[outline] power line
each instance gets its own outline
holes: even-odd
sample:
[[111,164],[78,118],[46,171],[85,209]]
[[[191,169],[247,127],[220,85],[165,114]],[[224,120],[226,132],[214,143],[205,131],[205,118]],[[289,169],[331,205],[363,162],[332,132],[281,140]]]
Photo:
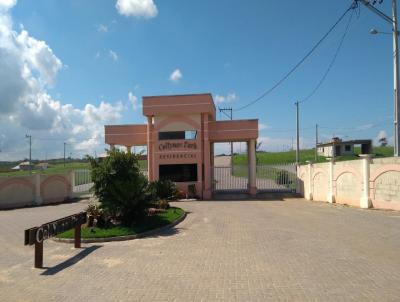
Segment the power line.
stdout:
[[[295,129],[272,129],[270,130],[266,131],[268,132],[293,132],[297,130]],[[304,131],[305,130],[310,130],[316,128],[313,126],[311,127],[300,128],[300,130]]]
[[342,47],[344,41],[349,31],[349,30],[353,16],[353,15],[354,10],[350,15],[349,19],[345,28],[345,31],[342,36],[338,46],[334,55],[328,67],[323,76],[316,86],[308,96],[303,99],[300,103],[303,103],[309,100],[318,90],[322,85],[326,79],[334,64]]
[[[353,127],[334,127],[324,126],[318,125],[318,128],[332,130],[347,130],[362,131],[366,131],[380,126],[385,125],[391,124],[391,122],[386,121],[390,119],[391,118],[387,118],[383,121],[381,121],[377,123],[372,123],[372,126],[363,128],[363,126]],[[281,132],[293,132],[297,129],[293,128],[291,129],[275,129],[267,130],[268,133]],[[301,131],[306,131],[315,130],[315,124],[314,126],[304,127],[300,128]]]
[[319,128],[330,130],[347,131],[367,131],[384,125],[388,125],[392,123],[385,121],[387,122],[384,122],[376,124],[372,124],[372,126],[368,127],[361,127],[363,126],[355,127],[341,127],[339,128],[333,127],[319,126]]
[[239,111],[244,109],[256,103],[272,92],[290,77],[314,52],[337,26],[341,22],[348,12],[356,8],[357,8],[358,4],[355,0],[351,5],[339,18],[334,24],[312,48],[306,55],[277,82],[269,89],[263,93],[258,97],[254,100],[247,104],[234,110],[235,111]]

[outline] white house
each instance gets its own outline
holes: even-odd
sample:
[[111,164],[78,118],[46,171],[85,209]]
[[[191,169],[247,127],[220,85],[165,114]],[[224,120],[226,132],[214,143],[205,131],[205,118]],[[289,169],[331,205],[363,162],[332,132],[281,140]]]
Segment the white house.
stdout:
[[361,145],[361,154],[372,154],[372,140],[355,140],[343,141],[335,136],[331,142],[325,143],[321,143],[317,145],[317,152],[319,156],[330,157],[334,157],[346,155],[355,155],[354,146],[357,145]]

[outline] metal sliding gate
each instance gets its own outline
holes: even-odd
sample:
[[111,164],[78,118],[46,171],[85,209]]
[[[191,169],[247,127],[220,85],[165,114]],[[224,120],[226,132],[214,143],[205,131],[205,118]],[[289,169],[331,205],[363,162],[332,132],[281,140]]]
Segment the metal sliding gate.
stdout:
[[274,192],[291,193],[295,193],[297,188],[297,169],[296,164],[273,164],[271,165],[257,165],[257,179],[256,177],[257,187],[258,191],[263,192]]
[[[296,164],[273,164],[271,165],[257,165],[256,170],[256,185],[259,192],[273,192],[292,193],[296,192],[297,184],[297,172]],[[248,188],[248,165],[236,165],[232,167],[216,167],[218,166],[212,167],[213,177],[213,192],[247,192]]]
[[226,166],[221,167],[212,167],[213,175],[213,192],[229,191],[233,191],[246,192],[248,189],[248,179],[247,174],[248,176],[247,166],[232,166],[234,167]]

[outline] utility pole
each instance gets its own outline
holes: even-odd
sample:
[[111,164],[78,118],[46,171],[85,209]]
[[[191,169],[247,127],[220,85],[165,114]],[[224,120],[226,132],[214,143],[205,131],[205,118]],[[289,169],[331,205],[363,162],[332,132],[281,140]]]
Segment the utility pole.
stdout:
[[64,142],[64,168],[66,165],[66,142]]
[[[225,108],[219,108],[219,111],[229,118],[231,120],[233,120],[233,109],[232,107],[229,107]],[[230,147],[231,163],[231,167],[233,167],[233,142],[230,142]],[[229,112],[229,114],[225,113],[228,112]]]
[[400,111],[399,104],[400,95],[399,88],[399,70],[398,35],[398,31],[397,8],[397,0],[392,1],[393,32],[393,36],[394,58],[394,96],[395,94],[394,101],[394,134],[395,140],[394,145],[394,156],[398,157],[399,155],[400,144],[399,123],[399,109]]
[[31,152],[32,140],[32,136],[27,134],[26,133],[26,138],[29,138],[29,170],[31,175],[32,173],[32,169],[31,154],[32,154]]
[[299,165],[300,158],[299,153],[300,144],[299,143],[299,102],[295,102],[296,108],[296,135],[297,139],[296,146],[296,164]]
[[315,141],[315,162],[317,162],[318,156],[318,150],[317,152],[318,144],[318,124],[316,124],[316,131],[315,136],[316,134]]
[[[356,2],[360,2],[377,15],[381,18],[388,22],[392,26],[393,44],[393,54],[394,76],[394,156],[398,157],[400,152],[400,130],[399,126],[400,107],[399,103],[400,99],[399,82],[399,66],[398,33],[399,35],[398,28],[397,5],[397,0],[392,0],[392,17],[387,15],[378,9],[374,6],[377,1],[373,1],[365,0],[355,0]],[[380,32],[375,29],[370,31],[371,34],[376,34]],[[384,0],[379,0],[380,5]]]

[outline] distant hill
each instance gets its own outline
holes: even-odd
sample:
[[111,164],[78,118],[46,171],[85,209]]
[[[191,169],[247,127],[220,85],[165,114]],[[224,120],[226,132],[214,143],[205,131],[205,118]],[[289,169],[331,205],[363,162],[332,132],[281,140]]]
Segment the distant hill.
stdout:
[[[257,152],[257,163],[260,164],[292,163],[296,163],[296,153],[293,149],[293,151],[281,152],[264,152],[266,151]],[[375,157],[389,157],[393,156],[393,147],[374,147],[374,151]],[[310,160],[315,161],[314,149],[308,149],[306,150],[300,150],[300,163],[304,163]],[[233,161],[234,165],[247,165],[247,154],[238,154],[234,156]],[[359,159],[358,154],[360,154],[361,149],[356,147],[355,150],[356,156],[341,156],[336,158],[337,161],[352,160]],[[326,158],[318,155],[318,162],[327,162]]]
[[[50,167],[46,170],[38,170],[34,169],[33,172],[36,173],[40,171],[40,173],[45,174],[61,173],[72,170],[79,169],[85,169],[89,168],[89,164],[86,160],[76,159],[70,159],[66,160],[66,164],[64,168],[64,159],[51,159],[46,161],[32,160],[32,163],[37,164],[40,162],[46,162],[50,164]],[[26,159],[22,160],[13,162],[9,161],[0,161],[0,176],[19,176],[28,175],[30,171],[16,171],[11,169],[16,166],[23,161],[29,161]]]

